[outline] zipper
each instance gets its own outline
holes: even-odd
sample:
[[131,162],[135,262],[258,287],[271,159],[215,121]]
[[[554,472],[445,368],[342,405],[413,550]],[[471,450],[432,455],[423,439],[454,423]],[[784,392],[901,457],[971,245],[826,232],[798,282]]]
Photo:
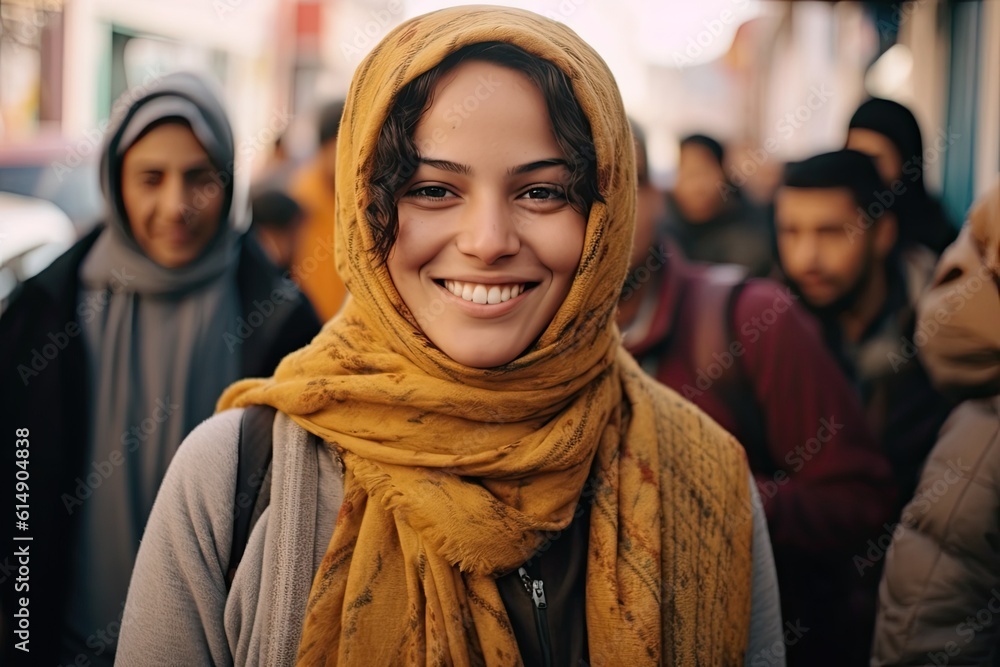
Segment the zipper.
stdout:
[[550,637],[547,621],[547,605],[543,581],[539,579],[533,579],[522,565],[517,571],[528,595],[532,598],[535,622],[543,657],[543,664],[547,667],[552,666]]

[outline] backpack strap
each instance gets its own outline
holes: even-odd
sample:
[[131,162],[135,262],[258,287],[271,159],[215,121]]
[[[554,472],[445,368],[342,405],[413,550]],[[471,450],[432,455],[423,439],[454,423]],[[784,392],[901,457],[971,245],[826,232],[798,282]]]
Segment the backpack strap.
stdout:
[[227,577],[227,588],[231,586],[236,571],[245,551],[251,530],[268,504],[270,496],[271,466],[273,439],[273,425],[277,409],[264,405],[254,405],[245,408],[241,420],[238,447],[238,459],[234,511],[233,534]]
[[735,318],[735,306],[747,282],[747,271],[740,266],[720,265],[705,265],[702,279],[693,283],[696,287],[697,320],[694,324],[698,333],[693,338],[693,359],[696,368],[706,371],[714,365],[722,366],[731,358],[730,366],[717,378],[713,378],[712,390],[734,418],[741,443],[745,448],[751,469],[755,473],[772,474],[777,470],[767,445],[767,434],[753,385],[745,370],[742,358],[745,353],[732,354],[739,340]]

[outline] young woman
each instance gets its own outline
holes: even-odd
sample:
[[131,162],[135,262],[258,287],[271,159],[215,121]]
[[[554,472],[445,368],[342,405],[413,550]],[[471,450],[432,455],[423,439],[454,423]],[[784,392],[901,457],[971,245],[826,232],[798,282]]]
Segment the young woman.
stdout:
[[360,66],[351,87],[340,136],[336,260],[353,297],[311,345],[285,358],[272,379],[236,383],[220,400],[221,409],[262,403],[276,407],[269,505],[254,527],[227,596],[241,410],[227,410],[207,422],[184,443],[163,487],[142,547],[125,614],[119,664],[379,665],[418,664],[742,664],[783,651],[772,561],[764,522],[740,444],[690,404],[644,375],[621,346],[613,315],[629,259],[636,187],[632,137],[613,77],[598,55],[565,26],[524,11],[469,7],[430,13],[397,27]]

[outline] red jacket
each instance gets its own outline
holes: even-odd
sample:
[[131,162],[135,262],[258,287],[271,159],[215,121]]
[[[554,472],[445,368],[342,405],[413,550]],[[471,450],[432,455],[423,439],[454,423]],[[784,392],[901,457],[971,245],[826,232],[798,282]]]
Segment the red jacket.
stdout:
[[[786,287],[765,279],[750,279],[728,300],[739,280],[721,279],[722,290],[708,286],[724,268],[686,262],[678,252],[671,252],[662,267],[644,276],[659,283],[637,318],[648,322],[644,332],[627,331],[623,341],[647,372],[688,398],[744,443],[765,508],[778,571],[785,620],[794,623],[804,618],[808,630],[797,647],[789,646],[789,664],[849,664],[868,649],[878,572],[858,574],[852,557],[865,552],[867,540],[878,536],[892,517],[895,495],[890,466],[869,430],[859,398],[826,347],[816,323]],[[855,590],[870,589],[858,614]]]

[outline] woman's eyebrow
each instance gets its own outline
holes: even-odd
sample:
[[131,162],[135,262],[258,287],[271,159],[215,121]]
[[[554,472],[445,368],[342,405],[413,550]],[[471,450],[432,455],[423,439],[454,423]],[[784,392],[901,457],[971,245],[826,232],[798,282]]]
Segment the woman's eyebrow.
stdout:
[[508,175],[518,175],[553,166],[561,166],[568,167],[567,161],[560,158],[549,158],[535,161],[514,167],[508,170]]
[[471,175],[472,170],[470,166],[446,160],[430,158],[420,158],[421,163],[443,170],[468,176]]
[[[527,163],[513,167],[508,170],[508,175],[519,175],[531,172],[536,170],[554,166],[561,166],[568,167],[568,162],[560,158],[548,158]],[[468,176],[472,174],[472,168],[468,165],[462,164],[447,160],[431,158],[420,158],[420,163],[443,170]]]

